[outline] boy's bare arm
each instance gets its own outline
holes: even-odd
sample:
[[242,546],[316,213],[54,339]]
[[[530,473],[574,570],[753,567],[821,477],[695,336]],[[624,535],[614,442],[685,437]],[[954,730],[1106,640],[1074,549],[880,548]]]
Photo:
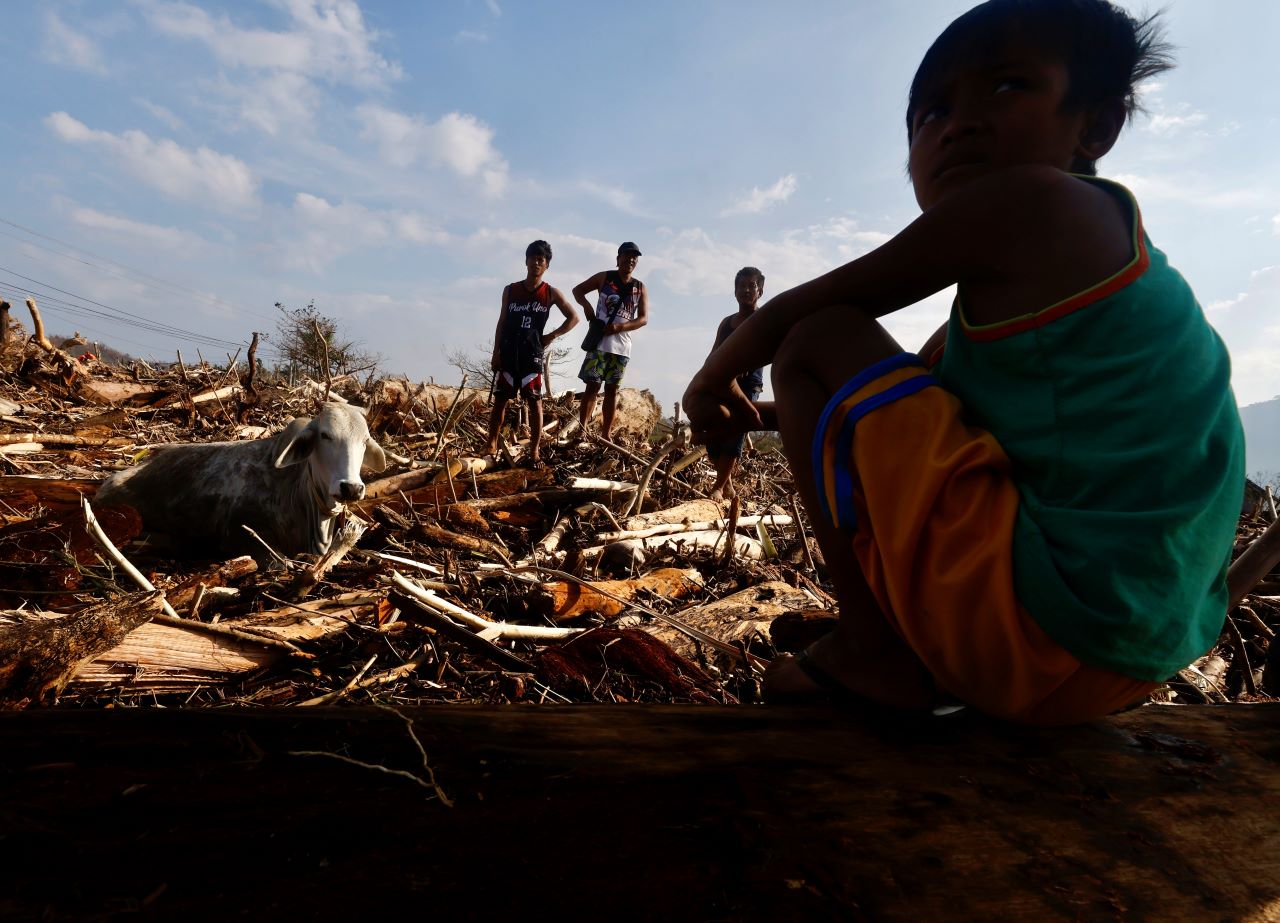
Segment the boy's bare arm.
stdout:
[[550,333],[542,335],[542,344],[544,348],[557,338],[566,334],[574,328],[579,322],[578,316],[559,290],[551,288],[551,302],[556,305],[564,316],[566,320],[559,327]]
[[[689,387],[726,394],[735,375],[770,363],[789,328],[810,315],[831,306],[847,305],[877,317],[912,304],[952,284],[961,283],[972,293],[1008,296],[1008,317],[1044,307],[1118,271],[1129,258],[1128,230],[1119,209],[1110,207],[1108,195],[1054,168],[1021,165],[998,172],[955,191],[875,251],[775,297],[744,322],[710,357]],[[981,323],[996,323],[1002,318],[987,316],[975,319]]]
[[606,327],[606,334],[611,335],[618,333],[633,331],[647,325],[648,316],[647,289],[641,285],[636,317],[629,322],[611,324]]
[[605,272],[599,272],[575,286],[572,290],[573,299],[583,308],[585,317],[589,321],[594,312],[594,308],[586,298],[587,294],[599,289],[604,280]]

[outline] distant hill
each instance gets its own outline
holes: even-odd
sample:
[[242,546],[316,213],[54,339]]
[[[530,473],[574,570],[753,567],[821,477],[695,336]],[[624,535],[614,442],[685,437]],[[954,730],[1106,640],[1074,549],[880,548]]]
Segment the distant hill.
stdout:
[[1280,397],[1268,401],[1252,404],[1240,409],[1246,437],[1246,472],[1250,478],[1261,484],[1273,482],[1280,476]]

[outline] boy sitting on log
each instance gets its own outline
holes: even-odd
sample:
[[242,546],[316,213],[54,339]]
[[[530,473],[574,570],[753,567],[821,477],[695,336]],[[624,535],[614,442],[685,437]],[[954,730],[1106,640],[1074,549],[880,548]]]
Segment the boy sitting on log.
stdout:
[[[1244,482],[1243,435],[1229,380],[1229,358],[1186,283],[1148,239],[1130,191],[1095,176],[1095,162],[1110,150],[1135,106],[1135,86],[1171,64],[1154,17],[1139,22],[1104,0],[990,0],[956,19],[929,48],[912,82],[907,113],[910,179],[923,214],[883,247],[771,300],[714,351],[688,387],[683,404],[703,440],[760,427],[760,415],[735,384],[735,375],[771,362],[780,433],[841,603],[838,627],[799,656],[776,659],[765,675],[765,696],[776,700],[837,692],[904,708],[928,708],[943,691],[997,717],[1036,725],[1094,720],[1138,700],[1214,644],[1225,619],[1225,579]],[[948,321],[917,355],[905,352],[875,320],[953,284],[959,287]]]

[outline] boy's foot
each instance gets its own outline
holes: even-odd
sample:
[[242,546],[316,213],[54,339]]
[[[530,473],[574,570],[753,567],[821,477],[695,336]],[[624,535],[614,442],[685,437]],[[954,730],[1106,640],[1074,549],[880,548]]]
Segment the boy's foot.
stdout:
[[918,663],[895,665],[892,657],[865,657],[847,649],[837,631],[820,638],[798,655],[780,655],[769,664],[763,677],[763,693],[766,701],[778,703],[829,702],[847,703],[860,700],[909,710],[926,710],[934,705],[934,689],[920,673]]

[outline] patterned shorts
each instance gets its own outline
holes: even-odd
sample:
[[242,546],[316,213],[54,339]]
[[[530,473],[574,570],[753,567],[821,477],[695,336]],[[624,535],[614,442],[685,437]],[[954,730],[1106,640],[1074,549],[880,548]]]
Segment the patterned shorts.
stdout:
[[603,382],[607,384],[618,385],[622,382],[629,359],[625,356],[595,350],[586,353],[579,375],[580,380],[589,383],[596,383]]

